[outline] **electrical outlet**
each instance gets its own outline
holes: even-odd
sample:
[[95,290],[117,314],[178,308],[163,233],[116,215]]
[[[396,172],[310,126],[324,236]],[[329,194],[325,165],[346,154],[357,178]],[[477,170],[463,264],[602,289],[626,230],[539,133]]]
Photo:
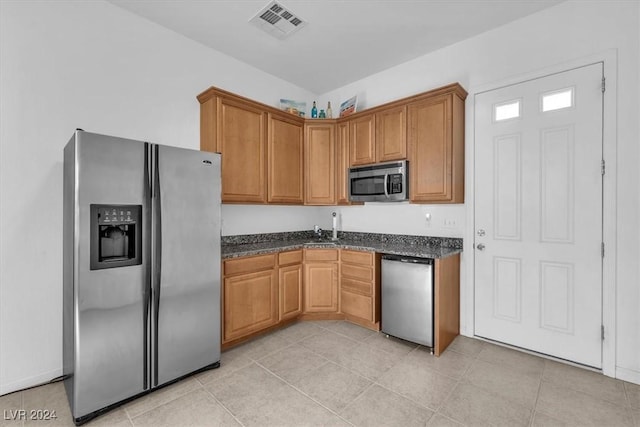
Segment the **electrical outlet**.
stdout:
[[456,226],[456,222],[455,219],[445,219],[444,222],[444,227],[450,228],[454,228]]

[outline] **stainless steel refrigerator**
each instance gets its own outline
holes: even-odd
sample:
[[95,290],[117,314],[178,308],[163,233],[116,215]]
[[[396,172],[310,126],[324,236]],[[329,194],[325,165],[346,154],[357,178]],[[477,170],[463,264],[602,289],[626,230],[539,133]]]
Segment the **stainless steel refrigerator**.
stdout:
[[101,135],[77,130],[64,149],[63,294],[63,368],[68,398],[75,424],[80,424],[125,401],[198,371],[219,366],[220,352],[220,155]]

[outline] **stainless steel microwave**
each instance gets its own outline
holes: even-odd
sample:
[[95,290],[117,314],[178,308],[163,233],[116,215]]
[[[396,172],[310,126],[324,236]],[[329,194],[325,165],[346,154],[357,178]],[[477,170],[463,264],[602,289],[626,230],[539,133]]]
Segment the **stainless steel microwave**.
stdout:
[[373,165],[350,168],[348,179],[349,201],[368,202],[374,201],[378,202],[399,201],[408,200],[409,195],[408,182],[408,161],[401,161],[382,163]]

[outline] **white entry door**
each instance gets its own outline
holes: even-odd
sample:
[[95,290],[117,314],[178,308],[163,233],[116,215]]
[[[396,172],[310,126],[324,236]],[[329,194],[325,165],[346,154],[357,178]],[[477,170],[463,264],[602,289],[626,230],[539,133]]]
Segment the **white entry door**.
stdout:
[[602,162],[603,64],[598,63],[478,94],[475,101],[475,335],[598,368],[602,367],[602,224],[603,166]]

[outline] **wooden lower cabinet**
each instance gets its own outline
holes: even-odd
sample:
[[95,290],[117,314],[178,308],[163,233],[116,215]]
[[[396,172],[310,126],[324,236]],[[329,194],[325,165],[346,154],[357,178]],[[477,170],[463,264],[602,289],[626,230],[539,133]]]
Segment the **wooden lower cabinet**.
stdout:
[[224,279],[224,320],[223,343],[234,340],[276,324],[278,320],[277,279],[275,270],[272,269],[235,276]]
[[[343,249],[305,249],[224,260],[223,309],[223,330],[222,339],[223,349],[236,344],[260,332],[297,319],[344,319],[379,332],[381,324],[381,294],[380,265],[381,253]],[[434,260],[434,355],[439,356],[459,333],[460,254]]]
[[337,276],[338,266],[334,263],[312,263],[310,264],[305,264],[305,312],[338,312],[338,295]]
[[339,309],[338,278],[338,268],[339,254],[337,249],[304,249],[304,313],[337,313]]
[[223,282],[222,339],[223,344],[239,339],[274,325],[278,322],[278,280],[276,266],[276,254],[269,254],[224,260],[223,267],[224,278]]
[[380,330],[380,254],[369,252],[346,250],[341,250],[340,280],[341,298],[341,311],[348,320],[374,330]]
[[302,251],[300,250],[279,253],[278,285],[279,287],[279,321],[296,318],[302,313],[302,286],[303,280]]
[[459,334],[460,304],[460,253],[446,258],[435,259],[434,265],[434,355],[439,356],[446,348]]

